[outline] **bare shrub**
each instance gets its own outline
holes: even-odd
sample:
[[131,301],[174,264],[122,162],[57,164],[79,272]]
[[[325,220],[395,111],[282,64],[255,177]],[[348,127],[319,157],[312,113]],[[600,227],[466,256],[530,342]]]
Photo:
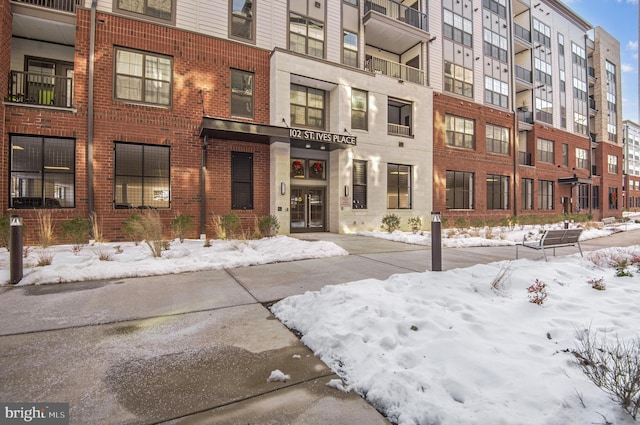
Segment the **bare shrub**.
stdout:
[[160,257],[163,248],[162,233],[162,224],[159,213],[156,210],[150,209],[140,215],[134,214],[130,216],[125,224],[126,233],[130,234],[136,242],[143,239],[150,249],[154,257]]
[[616,336],[615,341],[608,341],[605,334],[600,338],[596,332],[588,329],[577,333],[577,349],[572,352],[575,356],[581,369],[590,380],[609,395],[611,399],[619,403],[622,407],[635,421],[640,411],[640,337],[630,341],[622,341]]
[[102,223],[97,216],[95,212],[92,212],[89,218],[91,225],[91,234],[94,241],[99,243],[106,242],[106,240],[104,236]]
[[39,245],[44,248],[46,248],[54,244],[55,240],[53,224],[51,214],[51,212],[47,210],[42,210],[37,210],[37,217],[39,240]]
[[511,262],[507,262],[502,264],[498,273],[494,279],[491,285],[494,290],[498,292],[503,291],[506,287],[506,282],[510,277],[513,272],[511,266]]
[[100,261],[112,261],[113,257],[113,252],[108,249],[104,247],[101,247],[97,249],[96,253]]
[[38,251],[38,257],[37,266],[40,267],[51,265],[53,259],[53,255],[49,250],[45,249],[42,249]]

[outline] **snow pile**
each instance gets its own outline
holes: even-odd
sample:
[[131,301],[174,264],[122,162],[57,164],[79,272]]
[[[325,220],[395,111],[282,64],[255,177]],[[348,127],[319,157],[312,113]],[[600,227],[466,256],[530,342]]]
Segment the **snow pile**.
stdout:
[[285,382],[291,378],[289,374],[285,374],[281,371],[277,369],[273,371],[272,371],[270,375],[267,379],[267,382]]

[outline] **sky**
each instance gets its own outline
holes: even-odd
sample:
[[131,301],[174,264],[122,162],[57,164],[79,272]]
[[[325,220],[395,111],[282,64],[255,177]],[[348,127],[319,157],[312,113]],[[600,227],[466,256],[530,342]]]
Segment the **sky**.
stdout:
[[638,84],[639,80],[638,67],[638,26],[639,22],[638,9],[638,0],[561,0],[580,16],[586,20],[594,27],[600,26],[620,42],[620,52],[622,67],[622,105],[623,119],[630,120],[640,124],[640,119],[638,105]]
[[[624,248],[612,247],[596,251],[550,257],[550,261],[522,259],[436,272],[396,274],[385,280],[368,279],[324,288],[285,298],[271,307],[273,314],[287,326],[300,332],[303,342],[342,379],[329,384],[337,391],[354,391],[398,425],[436,424],[445,425],[581,425],[595,423],[636,424],[625,411],[582,373],[571,351],[580,350],[579,339],[587,329],[598,344],[634,341],[638,336],[640,292],[640,261],[640,245]],[[284,235],[257,240],[211,240],[209,245],[200,240],[171,241],[170,247],[155,259],[146,243],[96,243],[78,246],[26,247],[24,276],[18,286],[143,276],[235,267],[304,259],[348,255],[347,251],[328,241],[304,241]],[[444,229],[442,240],[444,246],[512,245],[527,235],[540,238],[540,225],[484,229],[472,232],[467,229]],[[362,237],[379,237],[430,246],[430,232],[392,232],[363,232]],[[9,255],[5,249],[0,251],[0,286],[9,282]],[[532,303],[529,289],[536,281],[545,285],[546,298],[541,305]],[[615,229],[585,228],[582,240],[606,236]],[[268,380],[284,380],[296,372],[284,367],[273,371]],[[618,276],[613,264],[625,259],[631,264],[625,269],[631,276]],[[639,230],[640,224],[619,225],[622,231]],[[37,266],[44,257],[52,260],[50,265]],[[561,229],[562,222],[545,227]],[[605,290],[593,289],[595,281]]]

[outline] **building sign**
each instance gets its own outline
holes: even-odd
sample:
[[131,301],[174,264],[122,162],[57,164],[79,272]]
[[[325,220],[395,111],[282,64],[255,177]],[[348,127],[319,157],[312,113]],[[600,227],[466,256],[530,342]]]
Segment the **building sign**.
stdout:
[[305,130],[292,128],[289,129],[290,137],[306,141],[311,141],[331,143],[352,145],[356,145],[357,136],[343,135],[320,131],[314,130]]

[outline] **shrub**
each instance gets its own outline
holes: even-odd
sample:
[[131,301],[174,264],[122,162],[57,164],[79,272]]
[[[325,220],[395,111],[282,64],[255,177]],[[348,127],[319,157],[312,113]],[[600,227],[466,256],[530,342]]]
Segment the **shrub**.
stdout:
[[145,211],[142,215],[136,214],[131,214],[125,223],[123,231],[132,237],[136,243],[144,240],[151,250],[154,257],[160,257],[163,248],[162,235],[162,223],[158,212],[150,209]]
[[228,238],[233,238],[238,232],[240,230],[241,224],[240,218],[233,211],[227,214],[220,217],[220,225],[224,232],[225,236],[223,239]]
[[613,260],[613,266],[616,270],[616,276],[619,277],[633,277],[633,275],[630,271],[626,270],[629,265],[629,261],[626,259],[622,259],[618,258],[620,259]]
[[454,226],[457,228],[464,229],[469,227],[468,222],[468,220],[464,217],[460,217],[455,219]]
[[89,219],[91,223],[91,235],[94,241],[99,242],[105,242],[106,240],[103,234],[102,225],[95,212],[92,212]]
[[38,257],[37,266],[41,267],[44,266],[50,265],[52,263],[53,255],[51,252],[46,249],[41,249],[38,253]]
[[71,219],[64,221],[61,225],[62,235],[70,240],[73,244],[76,250],[79,251],[81,246],[82,245],[88,242],[91,225],[90,221],[78,215]]
[[536,279],[534,284],[528,287],[527,290],[530,302],[538,305],[542,305],[546,299],[548,295],[546,289],[546,284],[538,279]]
[[10,223],[10,217],[6,216],[0,215],[0,247],[4,247],[8,250],[10,249],[9,245]]
[[593,278],[588,280],[588,283],[590,283],[593,289],[600,290],[602,290],[601,291],[606,289],[606,285],[604,282],[604,278],[598,278],[600,279]]
[[171,229],[173,237],[179,239],[182,243],[184,240],[191,231],[193,226],[192,221],[192,217],[187,215],[182,214],[178,214],[171,222]]
[[135,213],[130,215],[125,222],[122,229],[123,233],[129,237],[133,241],[138,245],[144,238],[142,233],[141,216],[140,214]]
[[390,214],[386,214],[382,219],[382,226],[380,226],[388,232],[391,233],[398,229],[400,226],[400,217],[395,214],[391,213]]
[[37,214],[38,230],[40,242],[39,245],[44,248],[51,246],[55,241],[53,224],[51,216],[51,212],[46,210],[37,210]]
[[410,217],[408,220],[408,224],[411,229],[415,234],[422,226],[422,221],[420,217],[418,216],[414,216],[416,217]]
[[577,334],[577,348],[573,352],[581,369],[590,380],[609,395],[613,401],[617,401],[631,417],[636,420],[640,411],[640,338],[625,342],[616,337],[615,342],[606,341],[606,335],[600,338],[590,328]]
[[276,216],[274,215],[267,215],[269,216],[264,216],[259,219],[258,223],[258,227],[260,234],[264,237],[271,237],[276,235],[279,229],[280,225]]

